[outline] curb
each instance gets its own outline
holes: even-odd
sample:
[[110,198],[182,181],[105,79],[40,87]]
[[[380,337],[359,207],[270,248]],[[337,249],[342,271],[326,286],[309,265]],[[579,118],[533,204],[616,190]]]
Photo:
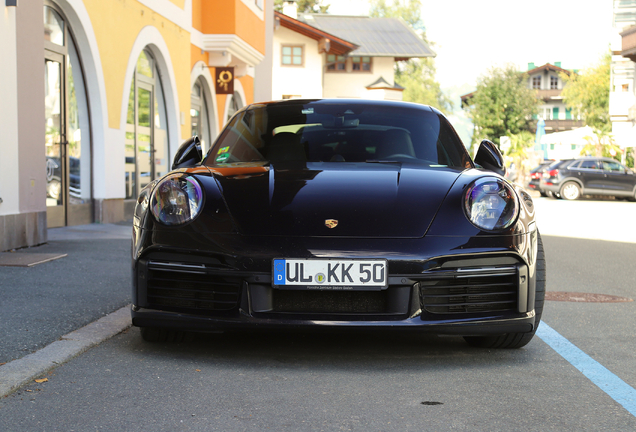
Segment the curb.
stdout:
[[31,382],[36,378],[76,357],[91,348],[120,333],[131,326],[130,304],[103,317],[96,321],[63,336],[58,340],[37,351],[22,358],[14,360],[0,367],[0,397],[7,396],[22,386]]

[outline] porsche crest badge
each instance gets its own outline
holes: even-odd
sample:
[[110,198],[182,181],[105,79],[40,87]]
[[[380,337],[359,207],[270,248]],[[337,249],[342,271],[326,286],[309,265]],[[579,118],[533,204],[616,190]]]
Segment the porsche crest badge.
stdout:
[[338,224],[338,220],[332,219],[328,219],[326,220],[325,221],[325,225],[326,227],[331,229],[336,227]]

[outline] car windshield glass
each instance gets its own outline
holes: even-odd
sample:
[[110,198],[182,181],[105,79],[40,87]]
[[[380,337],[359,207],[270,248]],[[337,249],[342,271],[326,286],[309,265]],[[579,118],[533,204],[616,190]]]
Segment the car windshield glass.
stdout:
[[443,116],[421,107],[374,104],[361,102],[347,103],[299,102],[293,103],[257,104],[237,114],[225,128],[206,157],[205,165],[214,166],[240,162],[361,162],[378,163],[409,162],[423,164],[433,167],[456,167],[467,168],[472,166],[467,152],[453,128]]

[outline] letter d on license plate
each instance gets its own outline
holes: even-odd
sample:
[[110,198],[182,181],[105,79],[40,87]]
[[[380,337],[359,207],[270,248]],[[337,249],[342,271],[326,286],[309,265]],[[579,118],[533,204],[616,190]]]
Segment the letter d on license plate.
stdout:
[[344,289],[377,290],[387,287],[388,272],[386,260],[371,260],[311,259],[307,260],[299,259],[273,259],[272,283],[273,287],[296,289],[302,288],[313,289]]

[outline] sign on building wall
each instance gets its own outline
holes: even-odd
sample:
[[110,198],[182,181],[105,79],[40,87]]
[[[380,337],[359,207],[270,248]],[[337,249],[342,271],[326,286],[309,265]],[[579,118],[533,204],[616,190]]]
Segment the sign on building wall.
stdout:
[[234,67],[217,67],[215,74],[215,88],[216,94],[234,94]]

